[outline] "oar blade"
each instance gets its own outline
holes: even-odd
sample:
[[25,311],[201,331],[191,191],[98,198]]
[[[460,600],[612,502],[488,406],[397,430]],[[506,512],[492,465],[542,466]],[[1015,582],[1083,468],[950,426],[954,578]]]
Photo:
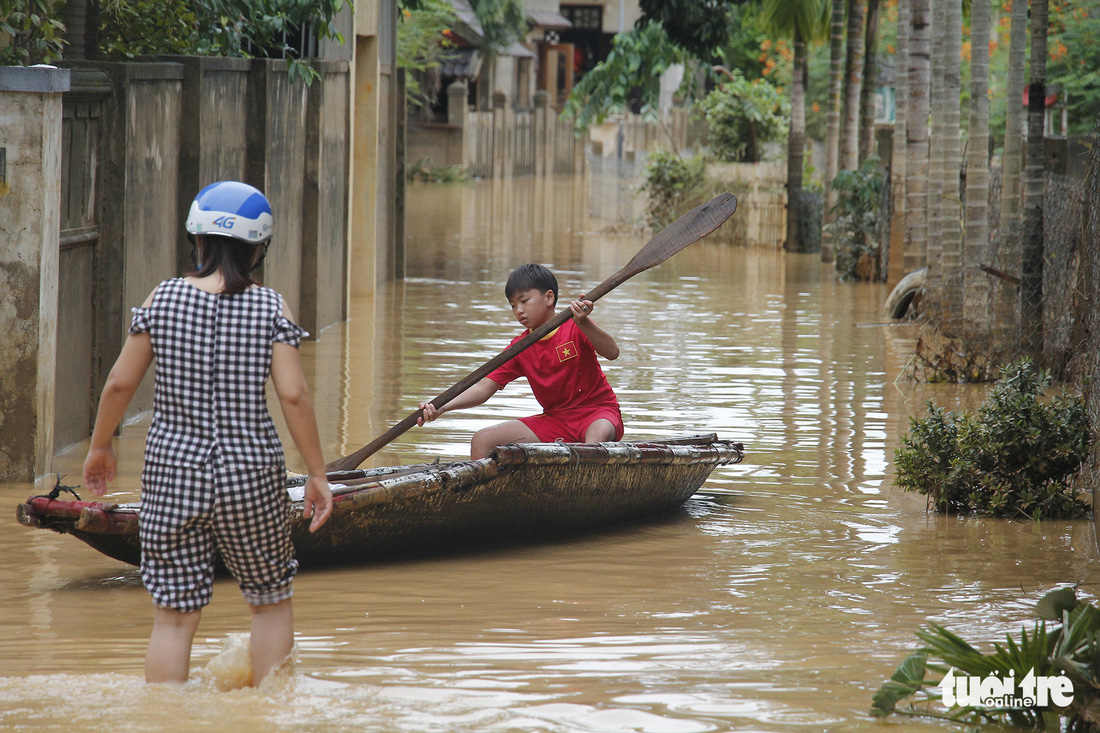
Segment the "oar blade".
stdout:
[[662,263],[673,255],[715,230],[735,213],[737,206],[737,199],[732,193],[723,193],[689,211],[653,237],[630,261],[622,270],[629,277]]

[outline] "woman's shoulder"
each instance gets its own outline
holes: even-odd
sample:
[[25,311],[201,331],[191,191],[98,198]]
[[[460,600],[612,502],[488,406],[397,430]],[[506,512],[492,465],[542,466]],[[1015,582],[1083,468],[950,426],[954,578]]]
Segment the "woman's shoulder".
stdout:
[[152,305],[159,295],[179,290],[181,286],[186,286],[186,280],[182,277],[176,277],[164,280],[159,283],[151,290],[141,306],[143,308],[147,308]]
[[270,287],[261,285],[253,285],[244,292],[251,294],[255,297],[265,300],[282,304],[285,300],[280,292]]
[[254,298],[269,307],[275,317],[282,317],[287,315],[288,309],[285,299],[280,292],[270,287],[259,285],[253,285],[243,292],[249,297]]

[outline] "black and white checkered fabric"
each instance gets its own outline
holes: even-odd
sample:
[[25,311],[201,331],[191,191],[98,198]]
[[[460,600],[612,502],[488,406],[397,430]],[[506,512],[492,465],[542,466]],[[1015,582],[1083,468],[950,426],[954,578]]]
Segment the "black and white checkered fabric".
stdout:
[[266,405],[264,387],[269,374],[273,341],[298,346],[305,331],[284,317],[282,296],[270,288],[252,288],[236,295],[210,294],[178,278],[160,283],[148,308],[135,308],[130,334],[150,333],[155,359],[154,415],[146,443],[145,461],[167,465],[198,467],[208,462],[216,446],[221,460],[228,464],[270,465],[283,462],[283,450]]
[[143,485],[140,521],[141,576],[156,605],[184,612],[198,611],[210,602],[213,586],[215,549],[235,578],[247,603],[254,605],[276,603],[290,597],[298,563],[294,558],[287,517],[291,502],[285,488],[286,479],[284,467],[229,466],[216,461],[199,469],[146,463],[142,475]]
[[179,278],[160,283],[148,307],[135,309],[130,334],[149,333],[155,358],[154,418],[146,442],[140,521],[143,581],[157,605],[186,612],[198,610],[210,602],[216,550],[238,581],[246,601],[257,606],[290,598],[296,567],[287,519],[290,507],[287,493],[283,449],[267,408],[264,390],[270,371],[273,342],[298,346],[306,332],[283,316],[283,297],[269,288],[252,288],[234,296],[207,293]]

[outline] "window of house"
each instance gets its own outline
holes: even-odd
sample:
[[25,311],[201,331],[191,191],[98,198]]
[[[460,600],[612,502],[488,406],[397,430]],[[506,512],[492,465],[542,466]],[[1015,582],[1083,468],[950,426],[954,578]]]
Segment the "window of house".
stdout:
[[589,30],[602,31],[603,6],[597,6],[561,5],[560,14],[571,22],[574,30]]

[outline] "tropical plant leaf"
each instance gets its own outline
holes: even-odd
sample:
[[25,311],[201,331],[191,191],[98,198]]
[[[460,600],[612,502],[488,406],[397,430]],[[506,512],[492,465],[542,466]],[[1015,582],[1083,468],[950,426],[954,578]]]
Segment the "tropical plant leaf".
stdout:
[[1062,621],[1064,611],[1072,611],[1078,604],[1075,587],[1067,586],[1047,592],[1036,604],[1036,611],[1039,618],[1052,621]]
[[895,712],[898,703],[910,697],[921,689],[923,685],[926,667],[926,656],[921,653],[914,653],[907,658],[899,666],[889,680],[882,685],[872,698],[872,705],[871,714],[881,718]]

